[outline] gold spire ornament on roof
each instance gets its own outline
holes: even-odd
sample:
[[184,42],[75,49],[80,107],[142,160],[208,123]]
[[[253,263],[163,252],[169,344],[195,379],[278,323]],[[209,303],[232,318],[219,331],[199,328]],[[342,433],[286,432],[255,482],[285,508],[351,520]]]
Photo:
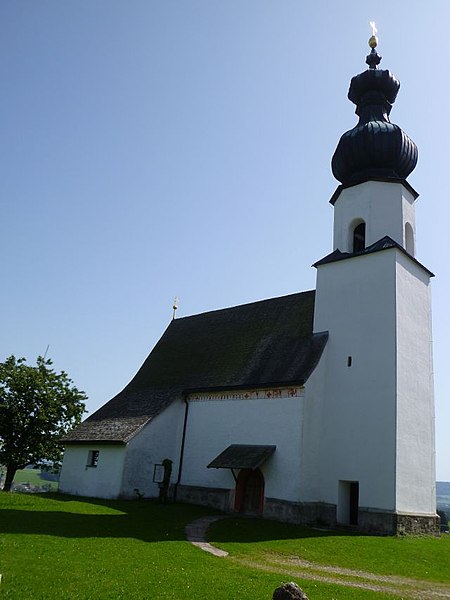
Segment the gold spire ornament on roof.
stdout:
[[377,32],[377,29],[374,21],[370,21],[369,24],[372,29],[372,35],[369,40],[368,43],[370,48],[373,49],[377,47],[378,43],[378,37],[376,36]]
[[372,30],[372,35],[369,39],[368,43],[371,50],[370,54],[366,58],[366,62],[369,66],[369,69],[373,70],[377,69],[382,57],[377,53],[376,48],[378,44],[378,37],[376,36],[377,30],[376,26],[374,21],[370,21],[369,23]]

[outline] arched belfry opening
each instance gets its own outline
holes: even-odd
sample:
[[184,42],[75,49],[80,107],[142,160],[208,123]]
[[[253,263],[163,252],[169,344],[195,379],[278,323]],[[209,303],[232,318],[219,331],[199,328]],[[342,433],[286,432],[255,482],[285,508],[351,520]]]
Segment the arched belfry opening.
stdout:
[[366,226],[365,222],[361,222],[353,228],[352,241],[352,252],[359,252],[365,250],[366,230]]
[[404,237],[405,241],[405,248],[408,253],[412,256],[416,255],[415,254],[414,233],[412,226],[409,222],[406,222],[405,227],[405,233]]

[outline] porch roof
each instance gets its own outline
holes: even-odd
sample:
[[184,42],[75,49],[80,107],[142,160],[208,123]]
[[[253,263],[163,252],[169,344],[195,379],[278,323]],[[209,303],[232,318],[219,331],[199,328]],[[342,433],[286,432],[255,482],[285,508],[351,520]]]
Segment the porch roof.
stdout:
[[276,445],[252,445],[232,444],[223,451],[212,461],[207,466],[207,468],[243,469],[256,469],[260,466],[273,454],[276,449]]

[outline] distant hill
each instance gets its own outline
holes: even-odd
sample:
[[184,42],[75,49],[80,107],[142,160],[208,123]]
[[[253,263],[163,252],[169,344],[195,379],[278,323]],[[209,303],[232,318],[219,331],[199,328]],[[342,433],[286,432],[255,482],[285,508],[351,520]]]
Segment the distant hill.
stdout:
[[436,482],[436,493],[437,507],[447,512],[450,511],[450,482]]
[[436,482],[436,488],[437,494],[442,495],[450,495],[450,482],[438,482],[440,481]]

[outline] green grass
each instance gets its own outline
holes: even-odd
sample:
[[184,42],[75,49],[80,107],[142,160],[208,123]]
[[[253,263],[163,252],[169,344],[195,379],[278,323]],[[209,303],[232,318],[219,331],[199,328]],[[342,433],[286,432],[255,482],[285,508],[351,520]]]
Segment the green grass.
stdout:
[[[295,579],[312,600],[388,600],[398,596],[344,587],[336,583],[327,583],[294,577],[277,570],[264,571],[245,564],[241,557],[258,557],[267,553],[294,554],[306,552],[315,559],[334,564],[346,561],[339,555],[341,551],[349,552],[353,557],[350,562],[358,564],[358,548],[351,545],[360,540],[359,552],[373,552],[372,539],[390,549],[393,539],[351,536],[321,536],[309,530],[256,520],[225,519],[214,526],[211,536],[232,552],[228,558],[217,558],[198,549],[185,540],[184,528],[187,523],[214,511],[194,506],[175,504],[163,506],[151,501],[104,501],[71,497],[57,494],[37,495],[0,493],[0,572],[3,576],[0,586],[0,597],[21,600],[59,599],[114,600],[120,599],[225,600],[270,600],[273,589],[282,582]],[[397,559],[402,563],[403,549],[410,547],[407,554],[412,556],[415,543],[419,543],[422,561],[439,560],[440,551],[447,551],[447,573],[449,544],[443,539],[416,540],[398,540]],[[363,554],[358,565],[373,564]],[[375,562],[381,570],[381,556]],[[397,565],[397,572],[403,570]]]
[[58,482],[50,481],[41,479],[40,474],[40,469],[23,469],[17,471],[14,478],[14,483],[28,483],[34,486],[42,487],[43,486],[48,486],[51,491],[56,491],[58,487]]
[[237,557],[257,560],[271,552],[287,557],[297,556],[309,561],[326,565],[333,565],[345,568],[363,570],[382,575],[393,575],[437,582],[450,583],[450,535],[435,536],[393,536],[381,537],[342,532],[323,531],[257,519],[231,519],[214,523],[210,529],[209,538],[214,544]]

